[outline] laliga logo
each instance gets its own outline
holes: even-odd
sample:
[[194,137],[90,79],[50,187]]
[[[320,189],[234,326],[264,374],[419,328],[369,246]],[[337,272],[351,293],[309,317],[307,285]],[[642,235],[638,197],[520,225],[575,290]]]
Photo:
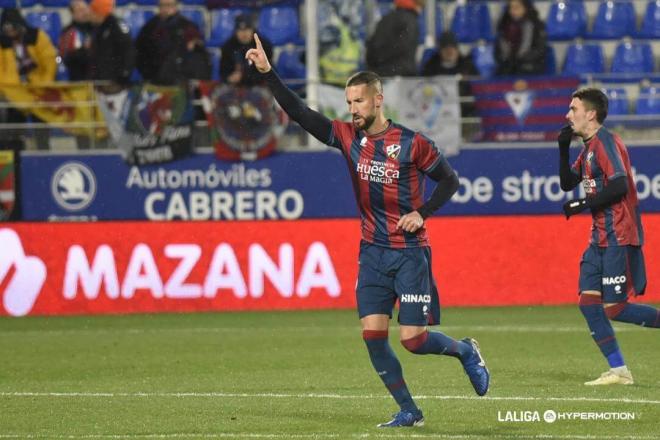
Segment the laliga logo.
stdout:
[[19,237],[12,229],[0,229],[0,267],[0,285],[2,285],[11,268],[15,268],[14,274],[7,284],[3,293],[3,305],[8,314],[14,316],[23,316],[30,312],[42,288],[46,278],[46,267],[42,260],[35,256],[26,256]]
[[51,190],[52,194],[59,206],[69,211],[78,211],[87,207],[94,199],[96,192],[96,180],[94,175],[90,168],[83,164],[78,162],[69,162],[57,169],[53,176],[51,183]]

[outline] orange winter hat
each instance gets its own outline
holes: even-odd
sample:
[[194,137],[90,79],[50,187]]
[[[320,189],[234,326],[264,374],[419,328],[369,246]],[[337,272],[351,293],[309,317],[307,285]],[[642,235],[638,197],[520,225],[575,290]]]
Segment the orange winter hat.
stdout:
[[92,0],[90,4],[91,10],[96,14],[103,17],[107,16],[112,13],[115,5],[113,0]]

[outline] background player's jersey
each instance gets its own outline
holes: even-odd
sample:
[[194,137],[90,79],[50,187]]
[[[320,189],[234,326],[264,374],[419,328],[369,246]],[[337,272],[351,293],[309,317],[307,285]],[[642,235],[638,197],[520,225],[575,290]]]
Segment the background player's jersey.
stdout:
[[601,247],[627,245],[643,245],[643,233],[635,183],[634,182],[628,152],[619,136],[601,127],[595,135],[586,143],[578,158],[573,165],[573,172],[580,176],[587,198],[595,196],[613,179],[622,176],[627,176],[628,191],[625,196],[618,202],[602,210],[592,211],[593,218],[591,243]]
[[335,120],[332,125],[333,129],[328,144],[342,150],[347,162],[361,215],[363,240],[377,245],[395,248],[429,246],[426,228],[422,227],[412,234],[395,227],[401,217],[421,207],[424,203],[424,175],[446,160],[431,140],[420,134],[390,121],[388,128],[377,135],[368,135],[363,131],[355,129],[352,123]]

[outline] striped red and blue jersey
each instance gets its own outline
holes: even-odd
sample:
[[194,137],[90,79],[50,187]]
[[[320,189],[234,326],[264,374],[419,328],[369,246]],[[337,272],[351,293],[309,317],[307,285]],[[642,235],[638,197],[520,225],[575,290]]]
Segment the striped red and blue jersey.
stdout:
[[634,181],[627,149],[619,136],[601,127],[595,135],[586,142],[578,158],[573,165],[573,172],[580,176],[587,198],[593,197],[605,188],[612,179],[622,176],[626,176],[628,189],[626,195],[618,202],[602,210],[592,211],[593,223],[590,243],[601,247],[631,245],[639,246],[643,245],[643,232],[636,188]]
[[390,121],[387,129],[377,135],[369,135],[365,132],[355,128],[352,123],[334,120],[328,145],[341,149],[345,157],[352,180],[361,217],[362,239],[376,245],[392,248],[403,248],[429,246],[429,241],[426,228],[422,227],[412,234],[395,227],[401,217],[421,207],[424,203],[424,175],[439,165],[444,164],[448,166],[444,157],[432,141],[421,134]]

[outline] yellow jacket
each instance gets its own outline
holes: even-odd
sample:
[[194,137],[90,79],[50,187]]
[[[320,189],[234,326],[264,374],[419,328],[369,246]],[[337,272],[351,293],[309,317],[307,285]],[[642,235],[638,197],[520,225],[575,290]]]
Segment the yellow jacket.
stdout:
[[[50,39],[43,30],[34,28],[27,28],[24,38],[24,44],[28,53],[36,64],[36,68],[27,74],[27,83],[37,85],[41,83],[49,83],[55,80],[57,66],[56,63],[57,52]],[[18,70],[13,45],[10,39],[4,36],[0,38],[0,84],[21,84],[21,79]]]

